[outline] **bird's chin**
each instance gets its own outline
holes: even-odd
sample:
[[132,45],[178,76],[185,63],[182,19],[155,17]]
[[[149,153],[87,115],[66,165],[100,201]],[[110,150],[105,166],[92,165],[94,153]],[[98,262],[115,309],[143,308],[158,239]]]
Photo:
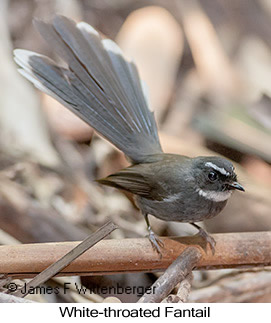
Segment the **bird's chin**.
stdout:
[[200,196],[208,200],[210,200],[214,202],[221,202],[225,201],[229,199],[233,191],[232,190],[218,191],[206,190],[198,189],[197,191]]

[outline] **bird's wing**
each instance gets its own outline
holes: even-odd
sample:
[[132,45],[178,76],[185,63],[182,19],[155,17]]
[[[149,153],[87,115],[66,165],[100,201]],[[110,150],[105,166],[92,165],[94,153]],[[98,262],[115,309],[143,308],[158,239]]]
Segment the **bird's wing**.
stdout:
[[124,190],[143,197],[154,200],[162,200],[167,194],[163,187],[159,186],[158,181],[152,180],[152,176],[142,170],[142,165],[134,165],[124,169],[105,178],[96,181],[102,184]]

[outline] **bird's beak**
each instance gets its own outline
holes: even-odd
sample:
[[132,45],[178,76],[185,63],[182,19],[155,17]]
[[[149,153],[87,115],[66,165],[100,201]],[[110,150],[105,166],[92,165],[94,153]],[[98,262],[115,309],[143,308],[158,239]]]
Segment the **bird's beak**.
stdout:
[[228,184],[230,188],[239,190],[245,192],[245,190],[242,185],[241,185],[237,182],[233,182]]

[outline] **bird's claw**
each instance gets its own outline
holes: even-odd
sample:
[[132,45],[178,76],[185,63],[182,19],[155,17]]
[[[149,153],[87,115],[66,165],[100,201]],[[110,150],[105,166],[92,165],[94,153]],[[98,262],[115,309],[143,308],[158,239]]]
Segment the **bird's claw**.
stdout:
[[162,240],[151,230],[150,229],[148,237],[154,250],[161,256],[162,256],[161,249],[162,248],[164,247],[164,244]]
[[205,229],[200,228],[197,230],[199,230],[198,234],[207,242],[205,243],[208,243],[212,251],[213,256],[215,253],[215,247],[216,243],[215,239],[204,230]]

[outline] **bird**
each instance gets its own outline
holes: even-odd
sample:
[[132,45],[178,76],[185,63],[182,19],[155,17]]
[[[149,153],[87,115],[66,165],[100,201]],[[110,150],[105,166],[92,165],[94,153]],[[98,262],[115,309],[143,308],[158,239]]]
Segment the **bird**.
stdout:
[[235,190],[245,191],[244,187],[237,181],[237,176],[232,162],[223,157],[215,156],[205,156],[191,157],[163,152],[159,138],[157,124],[153,113],[149,108],[147,88],[146,84],[141,80],[135,63],[127,58],[115,42],[109,39],[103,39],[93,27],[84,22],[77,23],[64,16],[57,15],[50,22],[34,19],[33,23],[43,38],[64,63],[60,64],[45,56],[31,51],[20,49],[14,49],[14,58],[19,67],[18,71],[39,89],[54,98],[79,117],[125,154],[131,165],[117,172],[97,181],[101,184],[109,186],[132,193],[135,198],[135,202],[145,219],[148,232],[148,237],[153,248],[160,254],[164,246],[162,241],[152,230],[148,216],[151,215],[165,221],[172,221],[189,223],[199,230],[198,232],[215,253],[215,241],[213,237],[196,223],[214,217],[220,213]]

